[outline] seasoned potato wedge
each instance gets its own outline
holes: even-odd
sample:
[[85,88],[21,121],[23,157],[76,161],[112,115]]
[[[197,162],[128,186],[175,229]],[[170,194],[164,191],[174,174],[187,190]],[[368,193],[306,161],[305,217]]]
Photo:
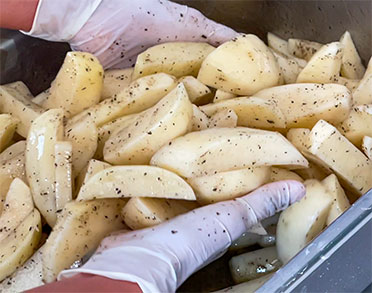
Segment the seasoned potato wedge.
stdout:
[[114,166],[103,170],[97,173],[93,176],[82,186],[78,195],[77,200],[88,200],[98,198],[113,198],[136,197],[148,197],[174,199],[195,200],[195,196],[193,191],[189,185],[179,176],[167,170],[151,166]]
[[32,124],[28,135],[25,155],[26,167],[26,173],[35,205],[51,227],[55,224],[56,218],[55,180],[55,143],[63,139],[63,126],[62,122],[63,116],[63,109],[51,109],[39,116]]
[[215,93],[214,100],[213,98],[213,103],[224,100],[235,98],[236,96],[235,94],[227,92],[217,89]]
[[97,127],[102,126],[102,125],[122,116],[140,112],[154,105],[177,85],[177,80],[172,76],[162,73],[147,76],[131,82],[129,86],[111,98],[103,101],[96,105],[91,107],[70,119],[67,124],[67,128],[71,125],[84,118],[89,116],[93,121]]
[[32,196],[29,188],[21,179],[15,178],[10,185],[9,190],[5,199],[3,210],[0,213],[0,243],[21,224],[24,219],[33,211],[34,207]]
[[122,209],[122,217],[127,226],[134,230],[153,226],[161,223],[193,209],[198,207],[198,204],[196,202],[177,200],[155,198],[133,197],[128,202]]
[[17,156],[25,151],[26,147],[26,143],[25,139],[11,145],[0,153],[0,165],[5,162]]
[[289,129],[286,136],[289,141],[299,150],[302,152],[306,151],[306,145],[308,137],[310,133],[310,129],[304,128],[291,128],[293,129]]
[[340,37],[340,42],[344,47],[342,59],[341,73],[344,77],[352,79],[362,79],[365,69],[349,32],[347,31]]
[[331,174],[326,178],[322,181],[323,187],[324,185],[328,192],[332,197],[332,202],[326,222],[327,227],[329,225],[346,210],[350,207],[350,204],[348,199],[344,191],[338,181],[337,177],[333,174]]
[[238,117],[234,110],[230,109],[226,109],[218,112],[211,116],[209,124],[209,128],[218,127],[236,127],[237,125]]
[[49,98],[50,92],[50,88],[48,88],[48,89],[40,93],[32,99],[32,102],[42,107],[43,103]]
[[339,84],[346,86],[351,92],[355,91],[359,84],[360,84],[360,80],[352,79],[348,79],[344,77],[340,76],[334,78],[333,82]]
[[31,257],[34,252],[37,248],[41,235],[41,218],[38,210],[34,209],[23,221],[19,226],[14,229],[11,234],[0,242],[1,253],[0,264],[0,282],[15,271],[26,262],[29,257]]
[[342,122],[338,127],[342,134],[351,142],[358,147],[360,147],[364,136],[372,136],[372,104],[368,105],[361,105],[353,107],[347,119]]
[[290,38],[289,40],[288,38],[288,51],[293,55],[299,58],[306,59],[304,60],[309,61],[311,58],[323,45],[317,42],[310,41],[306,40]]
[[73,201],[66,204],[64,209],[56,224],[48,238],[43,250],[42,260],[43,272],[43,280],[48,283],[55,280],[59,272],[70,267],[76,261],[80,260],[84,255],[92,253],[96,249],[103,238],[111,232],[127,228],[120,216],[120,212],[127,200],[117,199],[106,199],[104,200],[96,200],[81,202],[77,202]]
[[278,52],[287,56],[291,56],[292,55],[288,49],[288,42],[285,40],[272,33],[268,32],[267,35],[268,46]]
[[103,153],[105,161],[115,165],[124,164],[132,164],[137,165],[144,164],[148,164],[154,153],[171,140],[186,133],[189,127],[193,113],[192,105],[189,99],[184,86],[181,82],[178,86],[156,104],[152,109],[140,114],[127,126],[111,135],[104,145]]
[[322,47],[312,56],[308,63],[304,68],[299,74],[297,78],[297,83],[331,83],[335,78],[339,76],[342,61],[343,45],[338,42],[333,42]]
[[33,97],[24,83],[20,81],[9,84],[0,86],[0,112],[10,114],[19,120],[19,125],[18,123],[16,132],[23,137],[27,137],[28,132],[32,122],[40,115],[44,112],[44,109],[30,101]]
[[197,106],[193,104],[192,106],[193,112],[193,114],[191,120],[191,131],[197,131],[207,129],[209,124],[209,119],[207,115]]
[[283,54],[279,53],[274,50],[273,49],[273,54],[275,57],[277,61],[281,71],[281,75],[285,84],[294,83],[295,83],[298,75],[303,68],[299,66],[298,62],[293,58],[288,57]]
[[364,75],[356,89],[353,92],[353,100],[355,105],[370,104],[372,104],[372,58],[371,58],[368,64],[367,70],[366,71]]
[[240,95],[252,95],[261,89],[273,86],[278,85],[280,76],[280,69],[275,58],[268,47],[256,36],[251,34],[247,35],[242,35],[221,45],[211,53],[207,57],[203,62],[198,75],[198,79],[206,85],[225,91]]
[[270,181],[273,182],[284,180],[294,180],[302,182],[304,181],[300,176],[295,173],[295,172],[280,168],[272,167],[271,170],[271,174]]
[[307,84],[294,84],[286,85],[265,89],[255,94],[259,98],[264,99],[273,103],[280,109],[286,119],[288,128],[296,127],[311,128],[318,120],[323,119],[332,123],[337,124],[346,119],[350,112],[352,103],[352,97],[350,92],[345,86],[334,84],[315,84],[309,83]]
[[104,72],[103,83],[103,87],[101,97],[101,101],[108,98],[112,97],[117,94],[125,88],[129,86],[132,80],[132,78],[133,68],[127,68],[123,69],[116,69],[108,70]]
[[16,130],[17,124],[18,124],[18,120],[11,115],[7,114],[0,114],[0,152],[1,152],[7,147],[8,147],[11,141]]
[[322,231],[326,224],[328,215],[333,199],[325,187],[318,180],[308,180],[304,182],[306,189],[306,195],[299,202],[295,203],[282,212],[279,219],[277,227],[277,240],[276,240],[279,259],[285,264],[314,238]]
[[199,108],[208,115],[211,116],[223,110],[234,110],[238,117],[237,125],[242,126],[266,129],[280,129],[286,127],[286,120],[283,114],[276,104],[264,99],[257,97],[238,97],[202,106]]
[[371,160],[372,160],[372,137],[366,136],[363,139],[362,144],[362,148],[367,157]]
[[315,163],[311,162],[312,157],[307,155],[307,159],[309,160],[309,167],[307,168],[302,169],[298,169],[293,172],[297,173],[300,176],[305,180],[311,179],[322,180],[328,176],[331,172],[331,171]]
[[179,79],[180,80],[178,81],[183,83],[186,89],[188,96],[192,104],[200,105],[205,104],[211,101],[213,95],[212,94],[211,90],[205,85],[199,81],[199,80],[192,76],[186,76]]
[[189,75],[191,75],[196,77],[203,61],[215,48],[207,43],[187,42],[171,42],[154,46],[146,50],[137,56],[137,60],[134,69],[132,78],[135,79],[152,74],[162,72],[178,77]]
[[73,116],[90,107],[99,102],[101,95],[103,80],[103,67],[95,56],[86,52],[75,52],[67,52],[64,62],[51,86],[49,96],[42,102],[42,107],[47,109],[60,108],[64,110],[67,117]]
[[[173,140],[167,145],[162,147],[151,159],[151,164],[173,171],[182,176],[187,178],[214,174],[214,173],[251,167],[268,166],[274,165],[285,166],[290,169],[302,168],[307,167],[308,162],[292,144],[290,144],[280,133],[241,127],[235,128],[216,128],[208,129],[198,132],[193,132]],[[221,154],[230,159],[226,160],[220,160]]]
[[202,204],[208,204],[231,199],[244,195],[264,184],[270,182],[271,168],[269,167],[258,167],[256,168],[248,168],[217,173],[212,175],[188,178],[187,181],[191,186],[194,189],[198,202]]
[[320,120],[313,128],[309,134],[307,146],[307,152],[316,157],[321,165],[332,170],[338,177],[342,185],[347,189],[359,196],[368,191],[372,186],[372,162],[358,149],[341,134],[335,127],[323,120]]
[[72,175],[72,146],[71,142],[56,142],[55,147],[55,185],[56,207],[56,211],[61,211],[67,202],[71,201],[72,199],[73,178]]

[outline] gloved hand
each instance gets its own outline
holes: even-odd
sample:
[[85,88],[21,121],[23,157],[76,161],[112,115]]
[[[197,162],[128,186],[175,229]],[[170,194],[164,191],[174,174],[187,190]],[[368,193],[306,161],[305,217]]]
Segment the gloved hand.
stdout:
[[149,47],[161,43],[175,41],[207,42],[214,46],[236,37],[237,33],[231,29],[215,22],[205,17],[198,10],[164,0],[91,0],[87,1],[69,0],[58,1],[52,0],[40,0],[31,31],[26,34],[48,40],[69,42],[73,50],[92,52],[100,60],[104,68],[122,68],[129,67],[135,63],[135,57]]
[[96,252],[85,265],[77,269],[60,272],[59,279],[72,276],[78,273],[86,273],[104,276],[113,279],[130,281],[138,284],[143,292],[173,292],[194,272],[221,256],[231,244],[235,240],[250,227],[256,224],[263,219],[269,217],[282,210],[302,198],[305,194],[305,189],[301,182],[287,180],[268,184],[243,197],[233,200],[210,205],[197,209],[154,227],[125,233],[121,233],[105,238]]

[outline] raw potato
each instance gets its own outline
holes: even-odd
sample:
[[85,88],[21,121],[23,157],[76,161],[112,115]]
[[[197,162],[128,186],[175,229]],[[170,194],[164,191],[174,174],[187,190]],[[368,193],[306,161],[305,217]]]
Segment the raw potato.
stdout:
[[211,53],[207,57],[203,62],[199,72],[198,79],[206,85],[228,92],[240,95],[252,95],[262,89],[273,86],[278,85],[280,76],[280,69],[275,58],[268,47],[255,35],[247,34],[249,35],[242,35],[221,45]]
[[56,207],[57,212],[62,210],[66,203],[72,200],[72,187],[73,183],[72,172],[72,144],[69,142],[57,142],[55,145],[55,185]]
[[1,165],[5,162],[17,156],[22,153],[24,153],[26,147],[26,143],[25,139],[11,145],[0,153],[0,165]]
[[277,270],[281,267],[282,264],[279,259],[276,251],[276,247],[269,247],[249,252],[232,257],[229,263],[230,271],[233,279],[236,283],[240,283],[256,279],[267,274]]
[[[235,128],[216,128],[208,129],[198,132],[193,132],[173,140],[167,145],[163,146],[152,158],[150,164],[170,170],[186,178],[215,174],[215,172],[221,172],[251,167],[268,166],[275,165],[284,166],[290,169],[294,169],[307,167],[308,162],[280,133],[241,127]],[[221,155],[225,156],[229,160],[220,160]]]
[[239,97],[205,105],[199,108],[209,116],[221,111],[229,109],[234,110],[238,117],[237,125],[255,128],[272,129],[282,129],[286,127],[286,120],[282,112],[275,103],[258,97]]
[[105,161],[115,165],[132,164],[137,165],[148,164],[154,153],[171,140],[186,133],[189,127],[193,113],[192,105],[187,95],[186,89],[181,83],[165,97],[161,100],[150,110],[139,115],[127,126],[111,135],[104,145],[103,153]]
[[350,204],[348,199],[344,191],[338,181],[337,177],[333,174],[332,174],[325,178],[322,182],[323,186],[324,186],[332,197],[332,202],[327,219],[326,224],[328,226],[346,210],[350,207]]
[[311,58],[323,45],[317,42],[309,41],[308,40],[296,39],[292,38],[288,39],[288,51],[295,56],[299,58],[306,59],[304,60],[309,61]]
[[333,80],[339,76],[341,66],[343,49],[343,45],[338,42],[332,42],[334,43],[327,44],[322,47],[314,54],[305,67],[300,73],[297,78],[297,83],[332,83]]
[[272,33],[268,32],[267,35],[268,46],[278,52],[287,56],[292,56],[292,55],[288,49],[288,43],[286,40],[282,39],[276,35]]
[[188,75],[197,76],[201,65],[203,61],[215,48],[206,43],[188,42],[171,42],[154,46],[144,51],[144,52],[137,56],[137,60],[134,69],[132,78],[135,79],[152,74],[162,72],[173,75],[177,78]]
[[[339,76],[335,78],[334,78],[333,82],[339,84],[346,86],[351,92],[355,91],[359,84],[360,84],[360,80],[350,79],[348,79],[344,77]],[[354,96],[353,99],[354,101]]]
[[350,92],[345,86],[334,84],[320,84],[306,83],[304,84],[296,84],[284,85],[271,88],[265,89],[255,94],[255,96],[275,104],[283,114],[287,122],[287,128],[312,128],[318,120],[323,119],[336,125],[346,119],[350,112],[352,103],[352,97]]
[[283,54],[279,53],[274,50],[272,52],[274,55],[277,61],[281,71],[281,75],[285,84],[294,83],[295,83],[298,75],[303,68],[299,66],[298,62],[293,58],[288,57]]
[[67,203],[53,230],[49,236],[44,247],[42,258],[43,270],[43,280],[48,283],[55,280],[59,272],[70,267],[75,261],[81,260],[87,254],[93,253],[103,238],[112,232],[127,228],[120,216],[120,212],[127,200],[117,199],[106,199],[104,200],[95,200],[83,202],[71,202]]
[[101,95],[103,80],[103,67],[95,56],[86,52],[75,52],[67,52],[64,62],[50,88],[50,93],[42,104],[42,107],[47,109],[60,108],[64,110],[67,117],[71,117],[92,106],[99,102]]
[[198,207],[197,203],[188,201],[164,199],[156,198],[146,198],[132,197],[128,202],[123,208],[122,213],[122,217],[127,226],[134,230],[140,229],[153,226],[161,223]]
[[67,127],[71,124],[73,124],[82,119],[89,116],[93,121],[97,127],[102,126],[102,125],[122,116],[140,112],[154,105],[174,88],[176,87],[177,81],[174,77],[164,73],[159,73],[153,75],[147,76],[131,82],[129,86],[111,98],[103,101],[96,105],[91,107],[77,115],[68,121]]
[[311,158],[309,156],[307,157],[309,160],[309,166],[308,168],[300,169],[295,170],[295,172],[305,180],[311,179],[322,180],[328,176],[331,172],[328,170],[316,164],[311,162]]
[[77,200],[89,200],[99,198],[113,198],[136,197],[148,197],[174,199],[195,200],[195,194],[189,185],[179,176],[169,171],[159,168],[151,166],[113,166],[97,173],[93,176],[82,186],[78,195]]
[[218,127],[236,127],[237,125],[238,117],[234,110],[230,109],[226,109],[220,111],[216,113],[210,118],[209,127],[209,128]]
[[210,89],[193,76],[187,76],[180,78],[178,81],[183,83],[185,87],[190,100],[192,104],[200,105],[205,104],[211,101],[212,95],[212,93]]
[[279,259],[285,264],[322,231],[325,226],[328,215],[333,199],[325,187],[318,180],[305,180],[306,194],[300,201],[293,204],[281,213],[277,227],[277,239],[276,239],[278,255]]
[[19,124],[17,126],[17,133],[23,137],[27,137],[28,132],[32,122],[40,115],[44,112],[44,109],[30,101],[33,97],[24,83],[20,81],[17,82],[0,86],[0,112],[10,114],[19,120]]
[[341,72],[342,76],[352,79],[362,79],[365,69],[349,32],[347,31],[340,37],[340,42],[344,48],[342,59],[342,63]]
[[6,148],[8,147],[11,142],[11,141],[16,130],[17,124],[18,124],[18,120],[12,116],[8,114],[0,114],[0,152],[1,152]]
[[127,68],[123,69],[116,69],[108,70],[104,72],[103,83],[103,87],[100,101],[109,98],[117,94],[125,88],[129,86],[132,80],[132,78],[133,68]]
[[312,129],[308,138],[307,148],[308,148],[307,152],[317,158],[319,163],[323,166],[332,170],[338,177],[344,187],[359,196],[368,191],[372,186],[372,163],[365,155],[343,136],[335,127],[323,120],[320,120]]
[[345,137],[357,147],[361,147],[363,138],[365,136],[372,136],[372,104],[368,105],[361,105],[353,107],[348,118],[341,123],[338,128]]
[[94,155],[97,149],[98,134],[98,130],[93,121],[90,117],[85,117],[73,124],[69,124],[65,129],[65,140],[71,142],[72,146],[72,166],[73,178],[75,178]]
[[366,136],[363,138],[362,145],[362,149],[366,155],[371,161],[372,159],[372,137]]
[[229,200],[246,194],[264,184],[270,182],[271,168],[269,167],[259,167],[255,168],[248,168],[230,171],[222,172],[207,176],[193,177],[186,180],[191,186],[194,189],[198,202],[202,204],[209,204],[226,200]]
[[233,293],[243,293],[241,292],[248,293],[255,293],[260,287],[264,285],[264,283],[270,279],[274,273],[270,273],[259,278],[233,286],[217,291],[213,292],[216,293],[226,293],[224,292]]
[[50,92],[50,88],[48,88],[48,89],[40,93],[34,98],[33,97],[32,102],[42,107],[42,105],[45,101],[46,100],[49,98]]
[[236,95],[232,93],[222,91],[222,90],[217,89],[215,93],[214,100],[213,98],[213,103],[224,100],[231,99],[236,97]]
[[0,243],[21,224],[26,217],[33,211],[34,207],[32,196],[29,188],[21,179],[15,178],[10,185],[9,190],[5,199],[4,206],[0,214]]
[[304,152],[305,152],[307,147],[306,145],[308,137],[310,133],[310,129],[304,128],[293,128],[288,130],[286,137],[299,151]]
[[191,131],[197,131],[207,129],[209,125],[209,119],[207,115],[197,106],[193,104],[192,107],[193,111],[193,115],[191,119]]
[[353,97],[354,105],[371,104],[372,104],[372,58],[371,58],[368,64],[367,70],[366,71],[358,86],[353,92]]
[[295,180],[301,182],[305,181],[298,175],[295,172],[280,168],[272,167],[271,170],[271,175],[270,182],[274,182],[284,180]]
[[51,109],[39,116],[32,124],[28,135],[25,155],[26,163],[26,173],[35,205],[51,227],[55,224],[56,218],[55,172],[55,146],[56,142],[62,140],[63,136],[63,126],[62,122],[63,116],[63,109]]
[[9,236],[0,242],[1,253],[0,264],[0,282],[10,275],[26,262],[27,259],[32,256],[38,245],[41,235],[41,218],[38,210],[34,209],[17,228],[15,228]]

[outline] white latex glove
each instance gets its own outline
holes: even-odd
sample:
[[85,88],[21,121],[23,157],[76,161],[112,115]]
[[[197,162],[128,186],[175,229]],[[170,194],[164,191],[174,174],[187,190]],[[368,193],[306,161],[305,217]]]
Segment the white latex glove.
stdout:
[[138,284],[143,292],[173,292],[193,273],[224,254],[226,250],[243,232],[263,219],[269,217],[282,210],[302,198],[305,194],[305,187],[298,181],[282,181],[266,185],[247,195],[237,199],[206,206],[177,217],[169,221],[154,227],[115,235],[105,238],[96,252],[85,265],[80,268],[61,272],[58,279],[70,277],[78,273],[86,273],[104,276],[112,279],[130,281]]
[[65,0],[61,1],[51,0],[40,0],[31,31],[26,34],[48,40],[69,42],[73,50],[92,52],[100,60],[104,68],[125,68],[133,65],[137,55],[149,47],[161,43],[175,41],[207,42],[215,46],[236,36],[236,32],[203,16],[200,12],[192,8],[163,0]]

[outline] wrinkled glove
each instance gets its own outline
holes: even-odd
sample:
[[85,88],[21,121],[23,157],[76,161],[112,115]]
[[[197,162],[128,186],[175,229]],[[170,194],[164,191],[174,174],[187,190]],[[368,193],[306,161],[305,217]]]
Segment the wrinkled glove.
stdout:
[[215,46],[236,36],[236,32],[205,17],[198,10],[164,0],[91,0],[87,1],[71,0],[56,1],[52,0],[40,0],[31,31],[25,34],[52,41],[64,41],[70,43],[73,50],[90,52],[97,56],[105,68],[123,68],[132,66],[135,62],[136,56],[149,47],[160,43],[178,41],[207,42]]
[[84,266],[78,269],[60,272],[59,279],[72,276],[78,273],[86,273],[104,276],[112,279],[123,280],[137,283],[144,292],[173,292],[193,273],[224,254],[227,248],[244,232],[263,219],[269,217],[282,210],[302,198],[305,194],[305,189],[301,182],[287,180],[268,184],[243,197],[202,207],[151,228],[113,235],[104,239],[97,251]]

